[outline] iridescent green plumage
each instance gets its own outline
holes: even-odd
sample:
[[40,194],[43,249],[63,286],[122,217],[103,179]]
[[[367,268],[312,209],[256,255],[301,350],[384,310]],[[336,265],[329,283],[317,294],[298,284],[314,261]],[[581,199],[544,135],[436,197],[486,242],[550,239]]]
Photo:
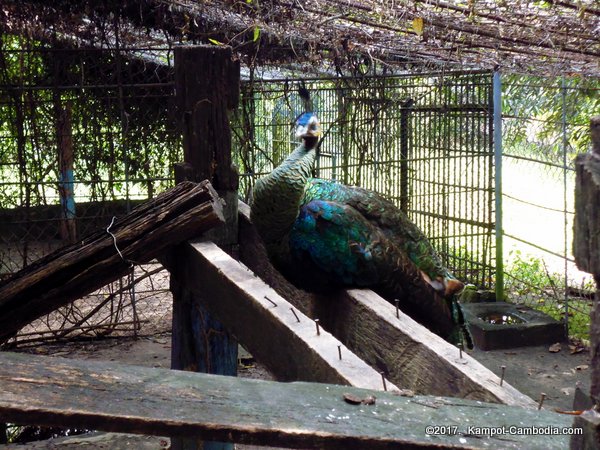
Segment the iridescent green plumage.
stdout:
[[297,285],[310,290],[348,286],[371,287],[389,300],[399,299],[404,310],[439,333],[449,335],[453,328],[452,314],[443,296],[450,296],[456,288],[463,286],[447,270],[425,236],[396,206],[375,192],[326,180],[309,178],[314,165],[316,140],[309,134],[303,137],[303,143],[273,172],[256,183],[251,213],[252,220],[264,242],[268,253],[275,266]]

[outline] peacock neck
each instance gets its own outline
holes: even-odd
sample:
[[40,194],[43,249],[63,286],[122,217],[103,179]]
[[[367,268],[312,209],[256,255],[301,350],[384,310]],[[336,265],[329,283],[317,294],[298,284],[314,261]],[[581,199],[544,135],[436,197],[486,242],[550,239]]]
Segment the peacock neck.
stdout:
[[255,187],[252,211],[252,220],[260,235],[270,251],[280,253],[284,251],[281,247],[287,247],[287,237],[299,213],[300,202],[303,196],[307,180],[311,174],[315,159],[315,149],[301,144],[270,174],[258,180]]

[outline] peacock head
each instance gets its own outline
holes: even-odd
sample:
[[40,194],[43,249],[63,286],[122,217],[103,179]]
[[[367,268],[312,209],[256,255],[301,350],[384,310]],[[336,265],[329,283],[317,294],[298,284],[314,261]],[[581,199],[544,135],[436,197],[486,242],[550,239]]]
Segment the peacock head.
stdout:
[[322,133],[322,130],[317,116],[311,112],[306,112],[300,115],[296,121],[296,130],[295,134],[297,138],[301,138],[305,143],[306,146],[312,147],[316,145]]

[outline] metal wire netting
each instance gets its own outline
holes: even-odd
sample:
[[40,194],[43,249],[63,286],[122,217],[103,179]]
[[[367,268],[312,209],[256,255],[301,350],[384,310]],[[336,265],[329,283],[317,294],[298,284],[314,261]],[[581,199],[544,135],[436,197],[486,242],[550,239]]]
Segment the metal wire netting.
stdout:
[[[114,216],[123,215],[140,202],[172,185],[172,164],[182,159],[180,132],[176,128],[171,49],[76,49],[45,46],[37,42],[3,35],[0,62],[0,276],[14,272],[39,257],[98,228],[106,228]],[[488,72],[439,72],[394,76],[305,80],[325,130],[316,175],[376,190],[399,205],[422,228],[458,277],[485,289],[495,286],[494,242],[495,210],[492,103],[492,75]],[[568,322],[575,335],[588,333],[591,280],[575,270],[571,254],[573,181],[572,156],[588,148],[587,122],[591,111],[598,110],[598,80],[562,79],[505,76],[503,96],[503,209],[505,249],[505,278],[509,300],[534,306]],[[91,336],[113,333],[136,333],[152,323],[168,328],[170,309],[167,274],[155,265],[135,267],[132,274],[27,328],[19,337],[23,342],[81,334]],[[242,176],[240,195],[246,199],[256,178],[272,170],[296,144],[292,136],[292,123],[302,108],[295,82],[284,80],[243,82],[241,107],[233,115],[235,157]]]
[[[401,207],[427,235],[458,278],[489,289],[494,283],[494,174],[492,139],[491,72],[465,72],[459,73],[429,73],[405,76],[354,79],[306,80],[306,85],[312,93],[313,106],[323,126],[324,134],[319,151],[317,175],[378,191]],[[242,175],[241,192],[247,197],[256,178],[271,171],[297,144],[292,137],[292,123],[303,107],[297,92],[298,84],[281,79],[277,81],[248,83],[244,85],[242,106],[235,120],[236,149]]]
[[542,310],[564,322],[571,335],[578,337],[588,337],[593,290],[593,281],[590,275],[577,270],[572,254],[575,179],[574,158],[577,153],[586,152],[590,147],[589,118],[600,110],[600,80],[591,78],[567,77],[550,78],[513,75],[505,77],[503,92],[503,218],[505,257],[505,283],[510,300]]
[[[173,185],[172,165],[182,159],[180,132],[175,129],[172,54],[169,48],[104,49],[96,48],[77,49],[57,47],[14,36],[2,35],[0,45],[0,277],[13,273],[42,256],[101,228],[107,228],[113,217],[124,215],[139,203]],[[29,326],[18,338],[23,343],[78,334],[94,336],[118,332],[137,333],[143,324],[159,324],[169,309],[168,280],[164,271],[159,274],[155,264],[136,267],[130,275]],[[151,307],[141,308],[145,301],[159,302]]]

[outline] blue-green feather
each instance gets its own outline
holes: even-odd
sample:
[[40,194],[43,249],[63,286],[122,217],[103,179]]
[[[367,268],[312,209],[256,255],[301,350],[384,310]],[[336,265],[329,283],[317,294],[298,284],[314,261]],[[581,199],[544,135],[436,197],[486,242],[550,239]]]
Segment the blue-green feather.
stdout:
[[337,284],[363,286],[370,285],[377,281],[376,267],[370,249],[372,233],[372,226],[357,212],[351,208],[341,204],[332,202],[316,200],[303,205],[290,233],[289,243],[293,260],[311,263],[331,276],[332,281]]

